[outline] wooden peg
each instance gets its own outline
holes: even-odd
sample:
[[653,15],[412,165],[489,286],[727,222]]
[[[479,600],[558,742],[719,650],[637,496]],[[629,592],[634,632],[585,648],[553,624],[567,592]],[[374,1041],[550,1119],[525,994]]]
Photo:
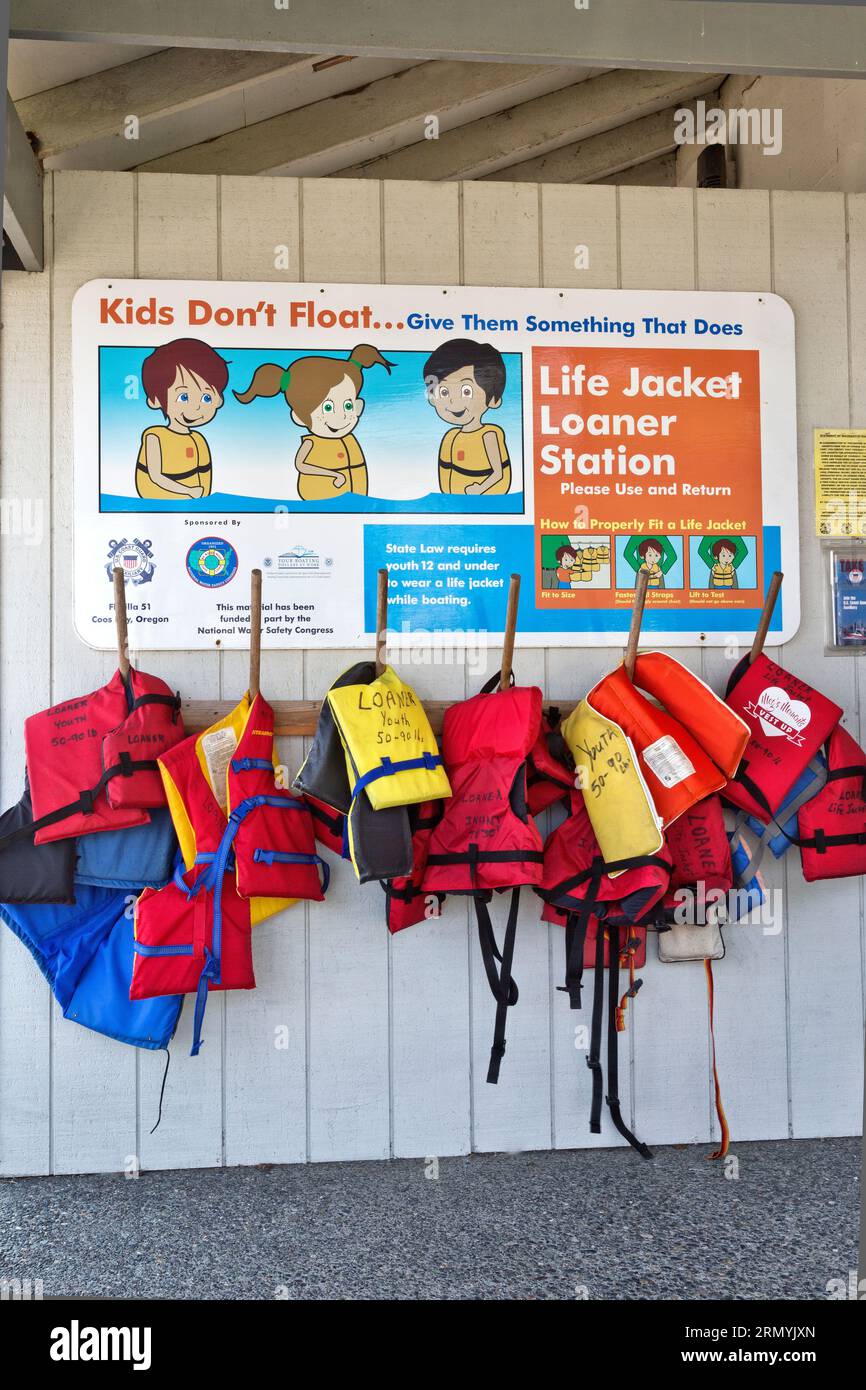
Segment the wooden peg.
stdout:
[[502,653],[500,680],[500,690],[506,690],[510,687],[512,668],[514,644],[515,639],[521,580],[519,574],[513,573],[510,578]]
[[118,658],[118,666],[122,677],[126,679],[130,669],[130,663],[128,651],[128,634],[127,615],[125,595],[125,579],[123,571],[120,567],[115,567],[113,571],[114,603]]
[[262,594],[262,571],[256,567],[251,573],[250,649],[249,670],[249,692],[251,701],[259,694],[260,688],[261,656],[261,616]]
[[377,580],[377,605],[375,651],[375,673],[377,677],[381,675],[386,665],[386,660],[388,611],[388,572],[387,568],[378,569]]
[[753,663],[762,652],[775,606],[783,579],[783,573],[777,570],[772,576],[760,619],[756,631],[749,657],[749,664]]
[[649,570],[642,569],[638,571],[635,587],[635,595],[630,628],[624,660],[625,669],[629,679],[633,681],[635,664],[638,648],[649,579]]

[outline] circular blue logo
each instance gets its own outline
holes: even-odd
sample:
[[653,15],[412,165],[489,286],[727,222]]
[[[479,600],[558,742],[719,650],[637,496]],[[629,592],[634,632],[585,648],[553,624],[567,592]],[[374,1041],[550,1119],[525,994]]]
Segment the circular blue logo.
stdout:
[[197,540],[189,549],[186,559],[186,566],[189,576],[199,585],[212,588],[224,586],[233,578],[238,568],[238,558],[236,550],[229,542],[220,537],[205,537]]

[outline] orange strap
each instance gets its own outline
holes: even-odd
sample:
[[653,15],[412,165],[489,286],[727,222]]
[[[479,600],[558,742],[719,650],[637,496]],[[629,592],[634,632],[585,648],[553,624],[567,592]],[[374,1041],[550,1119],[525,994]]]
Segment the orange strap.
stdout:
[[715,1103],[721,1134],[721,1143],[719,1149],[706,1157],[711,1160],[723,1159],[728,1152],[730,1141],[730,1133],[722,1102],[720,1086],[716,1063],[716,1053],[714,1031],[714,981],[711,960],[707,959],[704,962],[706,976],[709,1011],[709,1026],[710,1032]]
[[[626,1030],[626,1020],[625,1016],[629,998],[634,997],[635,991],[635,958],[636,948],[628,945],[620,954],[619,962],[621,969],[628,965],[629,973],[629,985],[622,997],[616,1011],[616,1028],[619,1033]],[[607,931],[604,936],[608,937]]]

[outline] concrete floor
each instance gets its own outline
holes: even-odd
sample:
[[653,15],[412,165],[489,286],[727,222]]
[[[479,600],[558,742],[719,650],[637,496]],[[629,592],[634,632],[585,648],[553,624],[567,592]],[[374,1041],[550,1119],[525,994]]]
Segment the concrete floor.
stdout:
[[423,1160],[145,1173],[137,1181],[114,1175],[1,1180],[0,1185],[0,1278],[42,1279],[45,1296],[271,1299],[282,1297],[306,1299],[825,1299],[828,1280],[844,1278],[857,1266],[859,1139],[736,1144],[739,1178],[725,1178],[725,1164],[706,1162],[706,1148],[659,1148],[652,1163],[624,1150],[482,1155],[439,1160],[438,1178],[427,1178]]

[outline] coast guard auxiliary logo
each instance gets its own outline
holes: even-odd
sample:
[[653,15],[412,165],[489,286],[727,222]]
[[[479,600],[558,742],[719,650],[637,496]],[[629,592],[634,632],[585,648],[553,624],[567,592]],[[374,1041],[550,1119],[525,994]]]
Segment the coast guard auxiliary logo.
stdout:
[[112,580],[114,568],[119,567],[123,570],[126,582],[138,585],[152,581],[155,565],[152,554],[152,541],[124,538],[118,541],[109,540],[108,561],[105,567],[108,578]]

